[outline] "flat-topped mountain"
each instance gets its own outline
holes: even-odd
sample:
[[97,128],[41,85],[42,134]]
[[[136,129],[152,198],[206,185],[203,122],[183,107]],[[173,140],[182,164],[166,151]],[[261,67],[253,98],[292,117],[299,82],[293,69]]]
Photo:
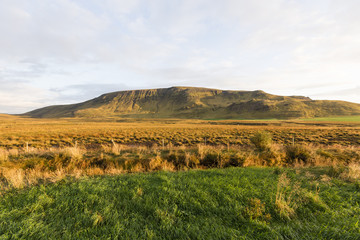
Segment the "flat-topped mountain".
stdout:
[[360,104],[342,101],[318,100],[311,100],[310,98],[301,96],[280,96],[269,94],[259,90],[255,91],[235,91],[189,87],[173,87],[169,88],[123,91],[104,94],[98,97],[81,103],[66,105],[51,106],[31,111],[25,114],[30,117],[45,118],[78,117],[109,117],[113,116],[141,118],[190,118],[213,119],[247,119],[276,118],[280,119],[293,118],[301,118],[355,115],[360,115]]

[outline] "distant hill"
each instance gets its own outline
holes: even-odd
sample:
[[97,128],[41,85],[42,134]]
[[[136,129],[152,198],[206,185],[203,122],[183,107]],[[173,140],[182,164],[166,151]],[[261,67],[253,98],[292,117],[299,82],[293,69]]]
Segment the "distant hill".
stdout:
[[295,118],[304,118],[338,116],[360,115],[360,104],[342,101],[318,100],[311,100],[310,98],[301,96],[280,96],[269,94],[259,90],[255,91],[233,91],[203,88],[187,87],[173,87],[169,88],[141,90],[122,91],[105,94],[91,100],[76,104],[66,105],[51,106],[31,111],[25,114],[30,117],[43,118],[82,117],[110,117],[114,116],[136,118],[181,118],[222,119],[259,119],[276,118],[280,119]]

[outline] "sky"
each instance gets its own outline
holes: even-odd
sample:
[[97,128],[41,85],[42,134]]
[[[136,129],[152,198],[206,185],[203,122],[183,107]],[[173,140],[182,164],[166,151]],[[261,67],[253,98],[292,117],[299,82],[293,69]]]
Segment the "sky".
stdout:
[[318,99],[342,100],[360,103],[360,0],[166,0],[0,0],[0,113],[21,113],[48,105],[76,103],[96,97],[104,93],[124,90],[189,86],[236,90],[263,90],[269,93],[281,95],[300,95]]

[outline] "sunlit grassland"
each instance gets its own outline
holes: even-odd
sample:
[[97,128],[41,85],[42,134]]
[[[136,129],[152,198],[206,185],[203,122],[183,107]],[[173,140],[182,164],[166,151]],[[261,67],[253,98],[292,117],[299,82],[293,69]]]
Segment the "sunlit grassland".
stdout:
[[[246,119],[231,119],[234,120],[246,121],[250,122],[252,121],[255,122],[279,122],[298,121],[298,122],[305,121],[312,121],[319,122],[317,121],[324,122],[360,122],[360,115],[356,115],[354,116],[343,116],[325,117],[305,118],[291,119],[283,120],[274,118],[264,119],[250,119],[252,120]],[[229,120],[227,119],[206,119],[209,120]]]
[[358,116],[353,116],[335,117],[326,117],[318,118],[302,119],[305,121],[312,121],[329,122],[360,122],[360,115],[356,115]]
[[0,239],[360,239],[359,217],[360,213],[360,127],[357,122],[275,121],[248,121],[226,120],[220,121],[164,119],[32,119],[0,115]]
[[273,136],[273,140],[278,144],[300,143],[323,144],[338,144],[346,146],[360,144],[360,125],[356,122],[331,123],[325,122],[290,121],[238,121],[234,120],[218,121],[192,120],[166,119],[108,119],[104,120],[68,119],[33,119],[14,117],[0,117],[0,147],[11,148],[22,147],[26,144],[32,147],[40,148],[49,147],[61,147],[72,146],[75,141],[84,146],[96,146],[109,143],[113,140],[121,144],[159,145],[171,143],[176,146],[192,146],[205,142],[211,145],[250,145],[250,136],[261,130],[269,131]]
[[[55,182],[60,180],[67,176],[80,176],[116,174],[127,172],[148,172],[160,170],[169,170],[173,171],[204,168],[224,168],[232,166],[240,167],[255,166],[329,166],[333,165],[346,166],[352,163],[359,164],[360,152],[360,127],[355,123],[319,123],[295,122],[291,121],[270,123],[251,121],[217,121],[162,119],[108,119],[99,121],[82,119],[33,119],[10,116],[1,116],[0,126],[0,191],[37,184],[42,181]],[[259,137],[258,142],[253,141],[255,136]]]

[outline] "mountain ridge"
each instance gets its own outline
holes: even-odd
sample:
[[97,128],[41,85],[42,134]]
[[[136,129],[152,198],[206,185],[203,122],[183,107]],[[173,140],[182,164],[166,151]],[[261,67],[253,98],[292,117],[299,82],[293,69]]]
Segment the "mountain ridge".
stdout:
[[313,100],[307,97],[301,96],[282,96],[270,94],[261,90],[249,91],[225,90],[206,88],[177,86],[168,88],[148,89],[119,91],[103,94],[98,97],[79,103],[74,104],[50,106],[38,109],[26,113],[23,115],[38,118],[87,117],[85,118],[118,116],[119,117],[142,118],[173,118],[206,119],[228,119],[241,118],[245,119],[260,118],[276,118],[281,119],[356,115],[360,115],[360,104],[342,101],[322,100]]

